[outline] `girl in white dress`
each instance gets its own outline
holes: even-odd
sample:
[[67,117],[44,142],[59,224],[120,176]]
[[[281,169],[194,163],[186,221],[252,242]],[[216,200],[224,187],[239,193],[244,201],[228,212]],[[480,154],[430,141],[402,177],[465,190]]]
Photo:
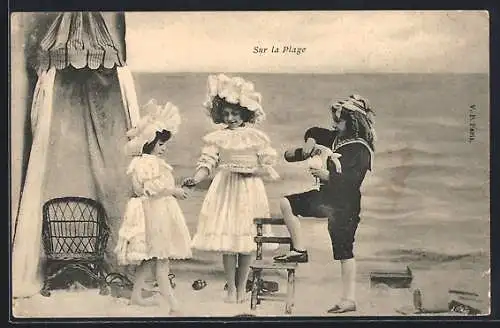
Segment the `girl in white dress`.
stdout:
[[131,297],[131,304],[148,305],[154,304],[142,298],[142,292],[148,273],[153,272],[159,285],[160,293],[170,306],[171,313],[178,311],[178,305],[169,281],[169,259],[186,259],[192,257],[190,235],[182,212],[176,199],[184,199],[188,196],[183,189],[175,186],[174,178],[172,174],[173,168],[161,158],[166,149],[166,142],[175,134],[180,123],[180,118],[177,108],[168,102],[164,107],[158,106],[154,100],[148,103],[143,111],[147,113],[135,128],[131,129],[127,134],[131,139],[126,146],[126,152],[136,155],[132,160],[128,168],[127,173],[131,179],[135,195],[127,204],[122,225],[119,231],[119,240],[115,250],[120,264],[125,265],[139,265]]
[[253,252],[257,248],[253,238],[255,234],[254,217],[270,217],[268,200],[262,178],[277,179],[278,175],[272,166],[276,162],[277,153],[271,146],[270,140],[266,134],[248,124],[261,122],[266,116],[260,104],[261,100],[260,94],[254,91],[253,84],[238,77],[230,78],[222,74],[217,76],[211,75],[208,79],[208,99],[204,104],[214,123],[224,124],[224,128],[208,134],[203,138],[204,144],[194,177],[185,179],[184,185],[194,186],[211,175],[215,169],[219,169],[210,186],[201,209],[197,231],[193,239],[193,247],[200,250],[221,252],[228,287],[226,302],[245,302],[246,286]]

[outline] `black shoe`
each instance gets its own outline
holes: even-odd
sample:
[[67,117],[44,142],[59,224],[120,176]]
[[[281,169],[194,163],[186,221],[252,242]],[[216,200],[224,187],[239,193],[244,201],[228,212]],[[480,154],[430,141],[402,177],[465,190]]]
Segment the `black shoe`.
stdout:
[[273,293],[278,291],[279,290],[279,286],[278,282],[273,281],[269,281],[263,280],[265,281],[262,281],[261,291],[264,293]]
[[276,255],[273,259],[277,262],[284,262],[289,263],[293,262],[298,263],[304,263],[308,262],[308,254],[307,250],[299,250],[293,249],[293,251],[298,253],[300,254],[285,254],[277,256]]

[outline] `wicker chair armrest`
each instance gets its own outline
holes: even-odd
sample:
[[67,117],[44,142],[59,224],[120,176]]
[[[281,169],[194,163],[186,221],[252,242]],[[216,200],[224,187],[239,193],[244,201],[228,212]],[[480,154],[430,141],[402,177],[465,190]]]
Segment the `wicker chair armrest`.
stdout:
[[104,222],[102,222],[100,229],[100,234],[99,238],[98,251],[99,254],[103,254],[105,252],[107,245],[107,244],[111,231],[108,225]]

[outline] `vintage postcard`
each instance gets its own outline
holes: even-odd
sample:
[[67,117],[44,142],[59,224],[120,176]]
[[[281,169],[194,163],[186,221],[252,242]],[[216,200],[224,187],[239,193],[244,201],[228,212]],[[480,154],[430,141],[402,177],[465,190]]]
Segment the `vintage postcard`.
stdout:
[[57,318],[302,316],[473,316],[490,314],[489,77],[489,16],[487,11],[327,11],[239,12],[20,12],[11,14],[11,98],[10,117],[12,317],[17,318]]

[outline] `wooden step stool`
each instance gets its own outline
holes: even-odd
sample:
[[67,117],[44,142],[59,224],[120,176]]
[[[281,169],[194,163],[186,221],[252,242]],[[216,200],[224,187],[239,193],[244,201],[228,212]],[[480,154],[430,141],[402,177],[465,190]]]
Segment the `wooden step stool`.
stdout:
[[[293,247],[291,237],[271,237],[263,236],[263,224],[278,225],[285,225],[284,219],[278,218],[255,218],[254,222],[257,228],[257,234],[254,239],[257,245],[256,259],[251,266],[253,275],[252,282],[251,310],[255,310],[257,305],[260,304],[261,300],[284,301],[286,302],[285,309],[285,314],[291,314],[294,304],[295,282],[295,271],[297,267],[298,263],[281,263],[264,261],[262,257],[263,243],[270,243],[289,244],[291,250]],[[267,269],[287,270],[287,289],[286,293],[278,293],[270,295],[263,295],[261,291],[262,279],[262,272]]]

